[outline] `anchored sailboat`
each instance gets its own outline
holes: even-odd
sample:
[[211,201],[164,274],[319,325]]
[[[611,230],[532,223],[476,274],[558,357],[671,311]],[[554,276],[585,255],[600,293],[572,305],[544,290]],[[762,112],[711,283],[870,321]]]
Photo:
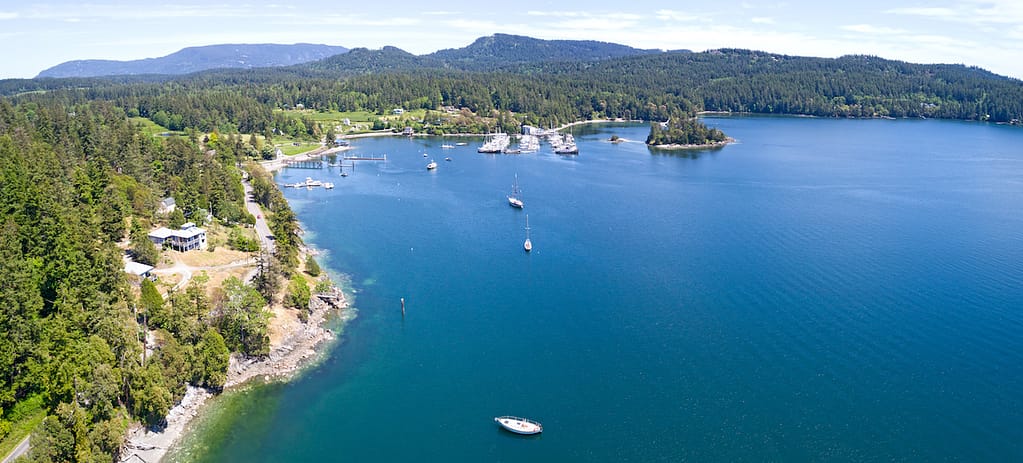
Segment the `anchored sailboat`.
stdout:
[[529,235],[530,228],[528,222],[528,213],[526,216],[526,224],[525,228],[526,234],[526,238],[523,245],[525,251],[529,253],[532,249],[532,244]]
[[511,194],[507,196],[508,201],[510,206],[521,209],[524,207],[523,201],[519,198],[520,192],[517,181],[517,174],[515,177],[515,181],[513,185],[513,189]]

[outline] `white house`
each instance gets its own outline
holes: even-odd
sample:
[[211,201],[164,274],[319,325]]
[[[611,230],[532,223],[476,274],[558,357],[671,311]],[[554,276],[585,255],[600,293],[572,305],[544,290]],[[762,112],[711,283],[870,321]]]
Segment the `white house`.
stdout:
[[195,224],[190,222],[185,224],[178,230],[173,230],[165,227],[161,227],[153,231],[148,234],[149,239],[154,242],[157,246],[165,246],[175,250],[183,252],[198,249],[205,249],[207,246],[207,236],[205,230],[194,225]]
[[176,200],[172,197],[167,197],[160,202],[157,210],[158,214],[170,214],[175,210],[176,206]]
[[403,108],[396,108],[391,112],[395,115],[401,115],[405,112]]

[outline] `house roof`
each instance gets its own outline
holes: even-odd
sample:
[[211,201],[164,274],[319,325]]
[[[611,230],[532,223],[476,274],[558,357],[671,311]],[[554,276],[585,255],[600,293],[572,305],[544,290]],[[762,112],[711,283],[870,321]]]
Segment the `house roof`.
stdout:
[[174,231],[174,235],[183,238],[192,238],[199,235],[205,234],[205,230],[201,228],[196,227],[192,227],[187,229]]
[[154,267],[152,266],[132,261],[128,261],[125,263],[124,272],[136,275],[141,276],[151,271]]
[[166,197],[168,198],[164,198],[161,202],[161,205],[167,207],[171,206],[176,205],[176,200],[172,197]]
[[161,227],[148,233],[148,236],[152,238],[166,239],[167,238],[175,235],[175,231],[165,227]]

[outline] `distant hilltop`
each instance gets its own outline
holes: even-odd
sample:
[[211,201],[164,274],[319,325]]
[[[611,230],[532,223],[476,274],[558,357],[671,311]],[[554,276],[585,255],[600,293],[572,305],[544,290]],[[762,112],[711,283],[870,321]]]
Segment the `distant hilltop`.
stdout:
[[320,60],[331,56],[348,52],[346,47],[317,44],[300,43],[291,45],[273,44],[228,44],[193,47],[188,47],[167,56],[128,61],[100,60],[78,60],[65,62],[40,72],[37,77],[63,78],[72,77],[92,77],[151,74],[178,75],[213,69],[230,68],[250,68],[288,66]]

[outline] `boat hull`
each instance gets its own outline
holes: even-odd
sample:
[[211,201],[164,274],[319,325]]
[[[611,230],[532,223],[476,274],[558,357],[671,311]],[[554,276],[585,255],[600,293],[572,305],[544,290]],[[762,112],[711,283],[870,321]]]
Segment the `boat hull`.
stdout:
[[501,427],[510,432],[522,435],[532,435],[541,433],[543,429],[541,424],[535,421],[523,418],[507,416],[495,417],[495,422],[498,423]]

